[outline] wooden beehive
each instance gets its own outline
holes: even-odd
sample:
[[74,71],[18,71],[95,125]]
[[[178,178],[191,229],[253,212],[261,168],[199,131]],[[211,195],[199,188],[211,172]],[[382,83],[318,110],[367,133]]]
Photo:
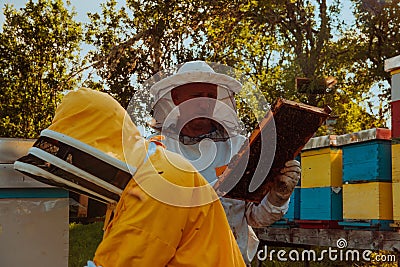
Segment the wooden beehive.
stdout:
[[[220,177],[215,187],[219,194],[227,197],[256,202],[260,202],[269,190],[270,183],[284,165],[286,161],[294,159],[308,141],[329,116],[331,110],[328,106],[324,109],[282,99],[278,99],[273,108],[264,118],[249,138],[249,142],[244,145],[236,156],[232,159],[224,173]],[[271,160],[268,155],[271,151],[275,151]]]
[[301,152],[302,169],[301,186],[302,188],[323,187],[340,187],[342,184],[342,153],[341,149],[333,147],[324,147],[326,148],[314,149]]
[[343,146],[343,182],[354,183],[361,182],[384,181],[392,181],[391,164],[391,140],[371,140],[366,142],[354,143]]
[[342,220],[342,192],[341,188],[327,187],[318,187],[316,188],[301,188],[300,209],[300,220]]
[[33,140],[8,138],[0,138],[0,266],[33,266],[31,267],[53,266],[68,267],[68,218],[69,206],[68,191],[58,188],[53,187],[37,181],[15,170],[13,164],[18,157],[25,155],[34,142]]
[[388,182],[371,182],[367,183],[347,184],[343,184],[343,219],[362,219],[391,220],[393,219],[392,200],[392,183]]
[[392,188],[393,206],[393,220],[398,221],[400,221],[400,181],[398,182],[393,182],[392,184]]

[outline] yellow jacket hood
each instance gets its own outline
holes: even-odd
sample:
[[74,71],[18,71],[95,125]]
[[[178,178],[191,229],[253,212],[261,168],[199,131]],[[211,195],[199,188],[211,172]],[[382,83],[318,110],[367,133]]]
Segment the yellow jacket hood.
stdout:
[[[130,159],[134,161],[128,163],[135,167],[144,160],[146,152],[146,141],[141,137],[137,128],[133,123],[124,108],[114,99],[108,94],[96,91],[86,88],[82,88],[75,91],[72,91],[65,95],[62,101],[58,107],[51,125],[48,129],[67,135],[100,150],[105,153],[122,161],[126,161],[124,154],[128,148],[135,151],[135,158]],[[123,143],[130,145],[124,149]]]

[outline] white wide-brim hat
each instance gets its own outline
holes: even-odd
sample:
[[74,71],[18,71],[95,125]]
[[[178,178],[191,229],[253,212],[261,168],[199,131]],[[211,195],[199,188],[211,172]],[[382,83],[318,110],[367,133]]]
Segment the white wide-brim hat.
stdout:
[[230,91],[236,93],[240,91],[242,87],[241,83],[235,79],[225,74],[215,72],[206,62],[202,61],[193,61],[183,64],[176,73],[157,82],[150,88],[150,92],[154,97],[155,103],[167,93],[173,89],[179,86],[190,83],[196,83],[200,82],[213,84],[224,87]]

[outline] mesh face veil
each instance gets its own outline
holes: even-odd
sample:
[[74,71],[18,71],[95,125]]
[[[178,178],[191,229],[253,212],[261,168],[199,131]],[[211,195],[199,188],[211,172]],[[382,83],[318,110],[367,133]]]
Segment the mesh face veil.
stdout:
[[194,61],[183,64],[177,72],[161,80],[153,85],[150,90],[154,100],[152,104],[153,114],[153,120],[152,127],[160,131],[164,134],[171,132],[179,135],[176,131],[177,121],[180,115],[179,108],[175,105],[170,92],[175,88],[181,85],[193,83],[208,83],[217,85],[217,96],[215,103],[214,110],[210,111],[210,117],[215,123],[214,132],[204,136],[194,138],[209,138],[215,141],[221,141],[226,140],[235,135],[239,134],[242,130],[241,123],[237,116],[234,94],[240,91],[242,86],[237,80],[227,75],[215,72],[208,64],[202,61]]

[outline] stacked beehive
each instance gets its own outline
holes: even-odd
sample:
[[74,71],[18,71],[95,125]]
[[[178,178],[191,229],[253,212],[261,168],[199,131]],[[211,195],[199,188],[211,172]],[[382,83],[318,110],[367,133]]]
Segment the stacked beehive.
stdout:
[[7,138],[0,138],[0,266],[68,266],[68,207],[69,203],[67,191],[43,184],[14,170],[13,164],[16,159],[26,154],[28,150],[32,145],[34,140],[30,140]]
[[400,55],[392,58],[385,60],[385,71],[390,72],[392,76],[391,85],[391,106],[392,138],[392,185],[393,207],[393,214],[394,224],[391,225],[394,227],[400,228]]
[[391,133],[389,129],[383,129],[375,128],[337,137],[337,145],[342,146],[343,160],[343,222],[339,224],[342,225],[347,229],[366,229],[389,230],[389,226],[393,219],[392,202],[392,182],[391,159]]
[[392,114],[391,118],[392,126],[392,136],[394,140],[400,138],[400,55],[395,57],[385,60],[385,71],[390,72],[392,76],[391,83],[391,106]]
[[311,139],[303,150],[301,154],[302,169],[300,201],[300,220],[295,221],[303,228],[334,228],[338,227],[338,221],[342,220],[342,154],[341,150],[335,146],[336,136],[323,136]]
[[400,228],[400,144],[399,140],[393,140],[392,149],[392,186],[393,208],[393,218],[394,222],[393,227]]

